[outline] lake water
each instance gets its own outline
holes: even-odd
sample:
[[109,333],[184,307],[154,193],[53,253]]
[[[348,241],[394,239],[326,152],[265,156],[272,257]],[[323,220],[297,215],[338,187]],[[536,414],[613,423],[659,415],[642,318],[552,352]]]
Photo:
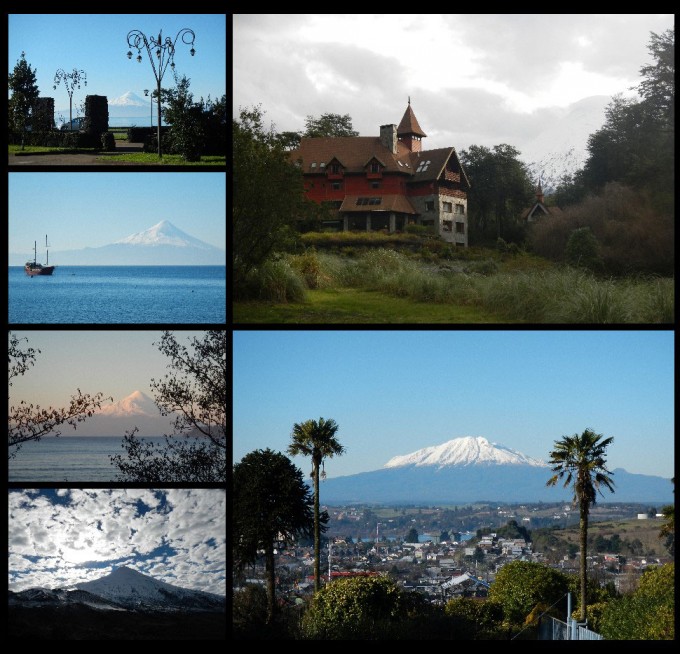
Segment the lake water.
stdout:
[[10,324],[52,323],[61,324],[83,323],[92,324],[184,323],[189,324],[226,324],[226,266],[57,266],[52,276],[27,276],[22,267],[10,266],[8,276],[8,320]]
[[[124,454],[122,446],[123,436],[106,437],[75,437],[71,436],[47,437],[37,442],[28,442],[23,444],[15,457],[8,462],[8,482],[89,482],[116,481],[118,469],[110,463],[109,455]],[[161,444],[165,441],[163,437],[146,437],[140,440],[147,440]]]

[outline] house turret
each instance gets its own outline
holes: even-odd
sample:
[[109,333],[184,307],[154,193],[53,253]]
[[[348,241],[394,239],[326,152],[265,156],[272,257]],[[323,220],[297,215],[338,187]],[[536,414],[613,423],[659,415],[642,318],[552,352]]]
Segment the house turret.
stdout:
[[409,103],[401,121],[397,129],[397,135],[400,141],[409,148],[410,152],[419,152],[423,149],[421,139],[427,136],[421,128],[411,107],[409,97]]

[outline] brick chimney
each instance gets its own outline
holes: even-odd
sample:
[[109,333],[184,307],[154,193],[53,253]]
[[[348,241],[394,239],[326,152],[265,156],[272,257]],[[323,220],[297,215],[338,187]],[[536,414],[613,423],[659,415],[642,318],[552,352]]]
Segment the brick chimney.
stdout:
[[393,124],[389,124],[380,126],[380,142],[393,154],[397,154],[397,126]]

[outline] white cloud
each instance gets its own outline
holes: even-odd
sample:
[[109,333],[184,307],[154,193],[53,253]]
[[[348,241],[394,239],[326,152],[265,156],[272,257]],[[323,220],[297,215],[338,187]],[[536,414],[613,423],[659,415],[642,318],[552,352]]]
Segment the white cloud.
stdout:
[[[10,491],[8,500],[9,588],[16,591],[35,586],[56,587],[99,578],[119,565],[128,564],[142,572],[176,585],[226,594],[225,572],[226,494],[220,490],[187,490],[177,491],[72,489],[69,494],[60,492]],[[138,502],[143,502],[144,515],[139,514]]]

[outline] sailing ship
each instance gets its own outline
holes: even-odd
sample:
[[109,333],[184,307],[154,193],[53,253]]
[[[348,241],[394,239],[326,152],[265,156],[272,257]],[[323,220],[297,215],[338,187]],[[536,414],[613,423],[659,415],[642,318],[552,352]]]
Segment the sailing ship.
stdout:
[[47,238],[46,234],[46,265],[37,262],[37,240],[34,244],[34,260],[26,263],[24,268],[27,275],[31,276],[42,275],[52,275],[53,272],[56,266],[49,266],[49,255]]

